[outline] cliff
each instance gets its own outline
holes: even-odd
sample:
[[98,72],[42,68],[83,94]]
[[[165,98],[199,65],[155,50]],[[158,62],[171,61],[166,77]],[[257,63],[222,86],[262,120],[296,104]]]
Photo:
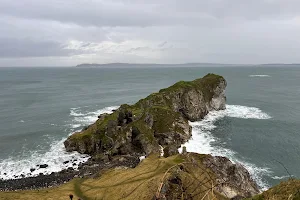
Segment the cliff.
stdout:
[[210,110],[216,110],[225,109],[225,103],[226,99],[225,94],[226,81],[223,77],[213,74],[208,74],[202,78],[191,81],[181,81],[168,88],[162,89],[157,93],[154,93],[132,105],[125,104],[111,114],[106,114],[99,116],[99,119],[85,130],[71,135],[64,143],[67,151],[77,151],[81,153],[89,154],[99,158],[108,159],[112,156],[117,155],[148,155],[151,153],[158,153],[163,149],[165,156],[173,155],[179,152],[177,149],[191,137],[191,128],[187,121],[194,121],[202,119]]

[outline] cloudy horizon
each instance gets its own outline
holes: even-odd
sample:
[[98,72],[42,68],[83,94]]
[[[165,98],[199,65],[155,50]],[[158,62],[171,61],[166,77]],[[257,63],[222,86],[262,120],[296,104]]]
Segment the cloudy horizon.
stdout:
[[0,9],[0,67],[19,66],[72,66],[83,63],[114,63],[118,62],[131,63],[157,63],[162,64],[171,63],[210,63],[245,64],[278,63],[300,63],[300,36],[300,1],[294,0],[254,0],[250,1],[230,0],[192,0],[188,1],[158,0],[56,0],[49,1],[39,0],[1,0]]

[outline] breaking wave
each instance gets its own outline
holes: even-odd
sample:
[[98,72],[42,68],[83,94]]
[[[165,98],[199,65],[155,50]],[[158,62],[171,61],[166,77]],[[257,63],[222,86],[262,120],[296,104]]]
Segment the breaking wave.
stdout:
[[[0,179],[15,179],[25,177],[31,177],[39,175],[41,173],[46,174],[50,174],[53,172],[58,172],[64,169],[71,167],[77,169],[79,164],[85,162],[89,159],[89,155],[80,154],[77,152],[66,152],[63,143],[66,138],[64,137],[59,140],[55,140],[51,143],[49,151],[45,152],[35,151],[26,152],[26,154],[30,156],[11,157],[0,161]],[[81,130],[81,128],[94,122],[97,120],[99,114],[107,113],[111,113],[113,109],[119,108],[117,107],[107,107],[93,112],[84,112],[82,108],[71,108],[70,115],[72,123],[66,125],[67,128],[71,133]],[[45,168],[42,168],[38,165],[45,165],[49,165]]]
[[[237,153],[227,148],[218,145],[218,146],[215,145],[219,139],[212,135],[211,131],[216,128],[215,122],[225,117],[241,118],[246,119],[259,119],[263,120],[272,118],[266,113],[265,113],[258,108],[238,105],[227,105],[225,110],[216,111],[212,111],[201,121],[193,122],[189,122],[192,127],[192,138],[186,143],[181,146],[185,146],[189,152],[195,152],[205,154],[211,154],[215,156],[225,156],[229,158],[232,162],[236,163],[236,162],[240,163],[248,170],[252,177],[258,184],[262,190],[266,190],[269,186],[262,178],[263,175],[268,175],[272,173],[269,168],[265,168],[259,167],[251,163],[241,160],[236,157]],[[181,153],[182,148],[178,149]]]
[[249,75],[249,77],[272,77],[269,75]]
[[291,177],[287,175],[283,176],[273,176],[272,179],[279,180],[285,179]]

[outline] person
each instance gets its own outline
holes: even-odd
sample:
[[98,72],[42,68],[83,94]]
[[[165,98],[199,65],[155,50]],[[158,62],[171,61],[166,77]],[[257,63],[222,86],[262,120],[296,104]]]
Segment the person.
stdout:
[[73,199],[73,195],[71,194],[69,195],[70,199],[71,200]]

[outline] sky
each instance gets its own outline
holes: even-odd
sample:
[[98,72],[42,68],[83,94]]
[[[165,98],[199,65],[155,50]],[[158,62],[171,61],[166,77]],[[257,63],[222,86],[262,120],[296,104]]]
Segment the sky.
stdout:
[[108,63],[115,62],[138,63],[185,63],[198,62],[246,64],[273,63],[300,63],[300,0],[294,0],[50,0],[0,0],[0,66],[72,66],[83,63]]

